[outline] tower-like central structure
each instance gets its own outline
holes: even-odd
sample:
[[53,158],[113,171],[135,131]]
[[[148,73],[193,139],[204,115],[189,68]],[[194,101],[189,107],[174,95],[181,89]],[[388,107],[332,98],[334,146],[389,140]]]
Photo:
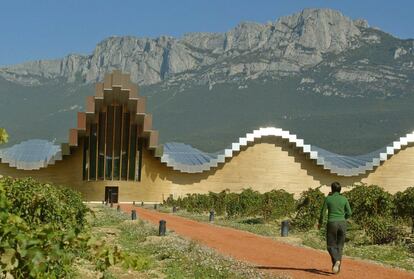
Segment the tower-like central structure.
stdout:
[[157,144],[158,133],[151,130],[152,119],[151,115],[145,113],[145,98],[138,95],[138,87],[130,82],[129,75],[123,74],[119,71],[114,71],[113,73],[105,76],[104,82],[96,84],[96,95],[88,97],[86,112],[78,114],[78,128],[71,130],[70,145],[75,146],[79,143],[82,147],[83,153],[82,176],[84,181],[107,180],[141,181],[142,156],[144,146],[155,148]]

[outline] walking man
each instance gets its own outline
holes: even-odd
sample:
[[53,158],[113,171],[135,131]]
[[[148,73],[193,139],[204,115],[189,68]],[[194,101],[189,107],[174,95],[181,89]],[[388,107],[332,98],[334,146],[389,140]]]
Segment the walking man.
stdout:
[[327,208],[328,210],[328,217],[326,234],[327,242],[327,249],[331,257],[332,263],[332,272],[336,274],[340,271],[342,257],[342,253],[345,240],[347,225],[346,220],[351,216],[352,212],[347,198],[341,195],[341,185],[337,182],[333,182],[331,185],[331,193],[325,198],[323,206],[321,210],[318,226],[320,230],[325,214]]

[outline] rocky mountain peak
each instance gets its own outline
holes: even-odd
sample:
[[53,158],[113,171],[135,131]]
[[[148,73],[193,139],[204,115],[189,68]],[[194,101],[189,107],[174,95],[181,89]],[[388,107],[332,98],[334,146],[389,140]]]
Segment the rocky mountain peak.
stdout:
[[294,41],[308,48],[313,48],[321,52],[332,51],[342,51],[348,47],[353,38],[360,35],[360,31],[353,21],[339,12],[331,9],[306,9],[301,12],[289,16],[281,17],[275,24],[276,30],[280,30],[281,32],[290,33],[293,37]]
[[[190,33],[179,39],[167,36],[163,36],[156,38],[142,38],[130,36],[110,37],[98,43],[95,49],[91,55],[69,55],[59,60],[42,60],[0,68],[0,76],[14,82],[26,85],[39,85],[46,79],[62,78],[72,82],[80,78],[87,83],[92,83],[102,79],[105,73],[117,69],[131,73],[132,80],[142,85],[154,84],[169,79],[179,74],[211,67],[210,72],[207,71],[208,79],[218,71],[222,73],[237,73],[241,68],[244,73],[273,72],[296,72],[305,66],[315,65],[323,59],[322,55],[327,52],[340,52],[350,47],[355,39],[361,35],[360,27],[368,25],[360,20],[354,21],[337,11],[329,9],[306,9],[298,13],[289,16],[285,16],[272,23],[263,24],[252,22],[243,22],[227,32],[223,33]],[[260,57],[260,61],[254,61]]]

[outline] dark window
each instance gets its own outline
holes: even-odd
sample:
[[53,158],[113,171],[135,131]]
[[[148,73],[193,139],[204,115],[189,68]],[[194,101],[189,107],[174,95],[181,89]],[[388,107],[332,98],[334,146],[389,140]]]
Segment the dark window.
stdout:
[[121,142],[122,122],[122,106],[116,106],[115,109],[115,125],[114,129],[115,133],[114,138],[114,158],[113,156],[114,164],[113,179],[115,180],[119,180],[120,178],[120,166],[121,146]]
[[89,177],[91,180],[95,180],[96,178],[96,168],[97,142],[97,124],[91,124],[90,135],[90,164]]
[[89,138],[87,137],[84,138],[83,147],[83,180],[88,180],[88,176],[89,160],[89,155],[88,157],[89,149]]
[[112,159],[113,147],[113,143],[114,113],[114,107],[112,106],[108,106],[107,122],[106,131],[107,129],[106,146],[106,168],[105,173],[106,179],[111,180],[112,178],[112,165],[113,161]]
[[141,172],[143,156],[143,147],[146,141],[139,134],[137,124],[132,124],[132,117],[130,113],[126,111],[125,107],[118,105],[108,105],[105,111],[98,112],[98,122],[90,124],[88,133],[84,139],[83,146],[83,171],[82,175],[84,180],[94,180],[98,179],[103,180],[121,180],[141,181]]
[[129,125],[130,121],[130,117],[129,113],[124,113],[123,128],[123,134],[122,153],[122,165],[121,176],[123,180],[127,180],[128,165],[128,161],[129,141],[129,130],[130,126]]
[[106,113],[104,112],[100,112],[99,115],[99,128],[98,135],[99,133],[98,148],[98,179],[104,179],[105,149],[105,143]]
[[135,171],[136,164],[136,160],[137,132],[137,125],[131,125],[131,129],[130,134],[131,134],[130,139],[130,145],[129,168],[129,180],[135,180],[135,176],[136,170]]
[[142,158],[143,140],[144,139],[140,138],[138,140],[138,167],[137,171],[136,178],[137,181],[141,181],[141,176]]

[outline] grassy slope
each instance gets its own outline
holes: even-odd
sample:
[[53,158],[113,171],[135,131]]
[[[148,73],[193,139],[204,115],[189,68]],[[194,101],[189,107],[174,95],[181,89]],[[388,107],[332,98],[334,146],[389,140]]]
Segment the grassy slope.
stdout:
[[[83,111],[85,106],[86,96],[94,94],[93,85],[79,85],[75,83],[70,84],[57,80],[44,86],[34,87],[28,87],[17,85],[0,78],[0,127],[6,128],[9,134],[9,145],[15,144],[23,140],[38,138],[51,140],[55,139],[59,142],[68,142],[68,129],[76,127],[77,115],[77,111]],[[70,107],[78,105],[71,110]]]
[[[299,78],[287,78],[279,81],[249,81],[247,89],[239,89],[231,84],[218,85],[211,91],[204,87],[200,87],[178,93],[170,100],[167,93],[154,93],[151,88],[143,88],[142,94],[148,96],[148,111],[154,114],[154,127],[159,130],[162,142],[175,141],[188,143],[207,151],[216,151],[226,147],[240,136],[257,128],[265,126],[275,126],[290,130],[308,143],[317,145],[326,149],[346,154],[362,154],[382,147],[399,137],[413,130],[414,112],[411,108],[414,101],[414,94],[386,99],[325,97],[313,94],[304,94],[300,92],[294,92]],[[26,139],[35,138],[56,139],[61,142],[67,141],[68,129],[76,126],[76,112],[84,109],[85,97],[94,93],[91,86],[83,86],[60,84],[37,88],[25,88],[0,80],[0,95],[3,100],[0,104],[0,127],[5,127],[10,135],[10,145]],[[81,106],[72,110],[66,110],[74,105]]]
[[167,102],[163,101],[168,98],[159,94],[149,94],[149,109],[154,115],[154,126],[159,129],[162,141],[176,141],[189,143],[204,150],[213,151],[225,148],[229,144],[244,134],[260,127],[274,126],[286,129],[296,134],[307,142],[339,153],[350,154],[360,154],[367,153],[382,147],[413,129],[414,111],[410,108],[414,101],[414,94],[401,98],[393,98],[387,99],[326,97],[313,94],[305,94],[294,91],[299,81],[295,78],[288,78],[278,81],[268,81],[264,83],[259,81],[252,81],[248,83],[248,88],[240,90],[231,85],[218,85],[211,91],[203,87],[181,92]]

